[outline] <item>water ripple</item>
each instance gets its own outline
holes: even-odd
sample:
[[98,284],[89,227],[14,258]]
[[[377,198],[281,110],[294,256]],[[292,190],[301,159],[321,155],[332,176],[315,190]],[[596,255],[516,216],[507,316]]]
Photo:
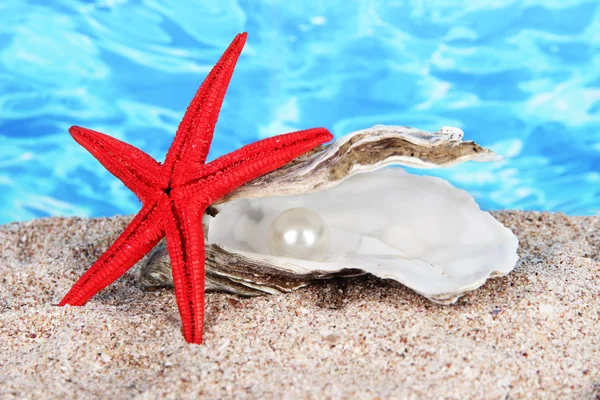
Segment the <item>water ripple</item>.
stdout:
[[459,8],[452,2],[393,1],[381,0],[348,2],[219,0],[198,2],[155,0],[40,1],[4,0],[0,8],[0,223],[51,215],[94,216],[133,213],[140,207],[136,198],[71,139],[66,129],[75,124],[100,130],[141,148],[159,160],[163,158],[185,109],[201,81],[235,34],[246,29],[250,35],[227,95],[209,159],[233,150],[244,144],[279,133],[316,126],[327,126],[338,136],[379,123],[413,126],[434,131],[447,124],[463,128],[467,137],[504,155],[505,161],[489,165],[473,163],[434,172],[471,192],[485,209],[509,208],[560,211],[572,214],[600,214],[600,4],[593,0],[497,0],[464,2]]

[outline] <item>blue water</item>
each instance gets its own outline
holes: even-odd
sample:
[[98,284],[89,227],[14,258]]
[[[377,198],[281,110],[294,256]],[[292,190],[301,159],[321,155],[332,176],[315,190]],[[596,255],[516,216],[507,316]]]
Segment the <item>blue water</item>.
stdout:
[[228,91],[209,158],[224,154],[256,139],[303,128],[326,126],[337,136],[376,124],[407,125],[433,131],[446,124],[463,128],[466,137],[505,155],[504,162],[488,164],[473,163],[434,172],[473,194],[485,210],[506,208],[557,211],[573,214],[600,214],[600,3],[596,0],[345,1],[233,1],[178,1],[156,0],[138,1],[0,0],[0,223],[53,215],[96,216],[135,213],[140,205],[135,197],[71,139],[66,129],[76,123],[120,138],[162,160],[185,109],[200,83],[237,32],[249,31],[249,38]]

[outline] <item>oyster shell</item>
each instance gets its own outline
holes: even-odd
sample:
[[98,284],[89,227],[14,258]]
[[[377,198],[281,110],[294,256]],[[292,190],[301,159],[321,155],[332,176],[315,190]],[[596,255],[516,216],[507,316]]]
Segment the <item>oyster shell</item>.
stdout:
[[[437,303],[453,303],[462,295],[481,286],[488,278],[509,273],[517,262],[517,238],[488,213],[481,211],[471,196],[443,179],[409,174],[400,168],[381,168],[394,164],[423,168],[445,167],[469,160],[483,162],[501,159],[497,155],[471,141],[464,141],[461,129],[445,127],[433,133],[406,127],[377,125],[345,136],[328,145],[317,148],[281,168],[248,183],[213,205],[216,217],[205,215],[204,222],[206,244],[206,289],[226,291],[249,296],[286,292],[305,286],[318,279],[369,273],[385,279],[394,279]],[[328,257],[322,262],[308,261],[270,255],[267,246],[267,230],[272,220],[282,212],[293,207],[305,207],[316,211],[324,218],[331,232],[332,244]],[[140,282],[145,286],[170,286],[172,282],[169,260],[165,247],[161,243],[142,267]]]

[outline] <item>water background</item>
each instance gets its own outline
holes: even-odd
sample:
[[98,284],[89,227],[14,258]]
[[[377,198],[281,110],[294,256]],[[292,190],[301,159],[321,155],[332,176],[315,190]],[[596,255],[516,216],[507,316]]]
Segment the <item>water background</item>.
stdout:
[[226,96],[209,160],[258,139],[303,128],[326,126],[337,136],[377,124],[405,125],[433,131],[447,125],[463,128],[466,137],[505,156],[504,162],[489,164],[470,163],[444,170],[426,172],[443,177],[474,195],[483,209],[514,209],[541,210],[590,215],[600,213],[600,2],[594,0],[345,1],[180,1],[68,1],[0,0],[0,223],[54,215],[103,216],[134,213],[140,208],[137,198],[71,138],[66,129],[75,124],[101,131],[137,146],[162,161],[186,107],[202,81],[237,32],[249,31],[249,37]]

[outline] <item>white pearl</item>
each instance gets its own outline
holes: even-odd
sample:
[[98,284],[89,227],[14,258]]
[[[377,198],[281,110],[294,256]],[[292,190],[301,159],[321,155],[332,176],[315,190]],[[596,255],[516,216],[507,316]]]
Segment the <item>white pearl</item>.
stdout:
[[319,214],[312,210],[305,208],[293,208],[283,212],[274,219],[269,228],[268,235],[268,246],[272,255],[279,256],[283,256],[312,261],[323,261],[327,256],[330,248],[331,238],[329,229],[324,220]]

